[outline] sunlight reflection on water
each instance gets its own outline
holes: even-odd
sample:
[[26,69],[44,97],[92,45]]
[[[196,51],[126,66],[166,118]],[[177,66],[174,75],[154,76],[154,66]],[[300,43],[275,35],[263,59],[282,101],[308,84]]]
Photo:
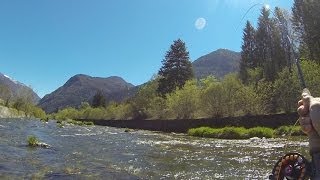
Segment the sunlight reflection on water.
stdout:
[[[109,179],[266,179],[271,172],[273,166],[280,157],[288,152],[298,152],[307,155],[308,151],[308,143],[305,137],[290,140],[282,138],[270,139],[242,140],[225,140],[198,138],[172,133],[158,133],[146,131],[140,131],[124,132],[124,129],[96,126],[89,126],[85,127],[69,125],[59,129],[54,121],[50,121],[48,124],[33,120],[11,120],[1,119],[0,124],[0,178],[18,179],[35,177],[53,179],[67,178],[72,179],[100,178]],[[51,145],[51,149],[30,148],[26,147],[26,137],[30,135],[35,135],[42,141]]]

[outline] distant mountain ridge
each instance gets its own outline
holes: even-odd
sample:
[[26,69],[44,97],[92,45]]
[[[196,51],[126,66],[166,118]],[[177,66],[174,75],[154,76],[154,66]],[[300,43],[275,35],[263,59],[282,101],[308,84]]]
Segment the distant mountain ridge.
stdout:
[[[134,86],[121,78],[116,76],[112,76],[107,78],[96,77],[92,77],[87,75],[82,74],[78,74],[70,78],[64,85],[53,92],[43,97],[40,101],[39,106],[43,108],[47,113],[57,112],[58,110],[63,109],[67,107],[79,107],[82,102],[91,102],[94,95],[99,91],[103,93],[108,101],[116,101],[118,102],[123,100],[134,95],[140,87],[138,86]],[[194,70],[196,78],[203,78],[209,75],[212,75],[218,78],[220,78],[227,74],[231,72],[237,72],[239,68],[240,54],[236,52],[224,49],[218,49],[218,50],[203,56],[199,58],[192,63]]]
[[[19,94],[27,92],[28,94],[29,92],[32,97],[33,102],[36,104],[39,102],[40,98],[31,88],[20,82],[13,79],[8,76],[1,73],[0,74],[0,85],[4,85],[4,86],[8,87],[11,93],[13,98],[17,97]],[[1,98],[3,98],[4,97],[0,97]]]
[[[12,92],[13,96],[17,96],[18,92],[22,89],[32,91],[32,96],[34,97],[34,102],[40,102],[37,104],[48,113],[56,112],[67,107],[79,107],[82,102],[91,102],[94,95],[99,91],[103,93],[108,101],[114,101],[118,102],[134,95],[138,90],[140,86],[135,86],[127,82],[120,77],[114,76],[104,78],[87,76],[89,75],[79,74],[72,77],[62,86],[57,89],[53,92],[44,96],[41,100],[37,94],[33,92],[32,89],[21,83],[5,75],[0,73],[0,85],[3,84],[9,87]],[[224,49],[219,49],[199,58],[192,63],[193,68],[196,78],[203,78],[212,75],[218,78],[222,78],[225,75],[232,72],[237,72],[239,69],[240,53]]]
[[221,78],[227,74],[233,72],[238,72],[239,70],[239,66],[241,55],[240,53],[225,49],[219,49],[217,50],[212,52],[199,58],[192,63],[193,68],[196,78],[201,79],[199,78],[204,78],[210,75],[212,75],[216,77],[217,78]]
[[48,113],[56,112],[61,109],[68,107],[76,107],[80,106],[82,102],[91,102],[94,95],[99,91],[103,93],[108,101],[120,101],[129,96],[131,89],[135,86],[116,76],[112,76],[107,78],[96,77],[92,77],[87,75],[79,74],[72,77],[62,86],[53,92],[45,96],[40,100],[39,105],[41,107]]

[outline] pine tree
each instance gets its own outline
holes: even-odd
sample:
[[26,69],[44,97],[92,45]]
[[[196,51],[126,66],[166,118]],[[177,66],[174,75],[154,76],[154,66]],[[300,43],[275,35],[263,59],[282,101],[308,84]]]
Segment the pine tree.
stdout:
[[277,73],[281,71],[283,68],[287,66],[287,63],[285,57],[285,50],[282,41],[283,40],[281,28],[280,27],[282,26],[279,26],[277,18],[272,18],[271,21],[271,42],[270,46],[271,50],[271,61],[272,65],[269,77],[271,78],[269,80],[275,81]]
[[281,43],[281,47],[284,54],[283,53],[283,58],[282,60],[280,59],[278,66],[282,68],[279,69],[283,69],[284,67],[288,67],[290,73],[291,71],[291,70],[294,58],[293,55],[293,51],[294,49],[292,47],[294,42],[294,38],[292,30],[292,25],[290,19],[291,18],[289,14],[286,10],[276,7],[274,13],[275,11],[275,21],[276,25],[279,30],[281,35],[280,39]]
[[186,48],[185,43],[180,39],[178,39],[171,45],[170,50],[166,53],[165,57],[162,61],[162,65],[163,64],[158,73],[160,77],[159,81],[159,85],[157,91],[160,94],[164,96],[165,94],[173,92],[176,88],[182,88],[186,81],[192,79],[194,75],[193,74],[192,65],[189,58],[189,53]]
[[274,81],[278,72],[286,65],[285,58],[285,51],[281,44],[281,32],[276,23],[277,20],[269,18],[270,12],[267,8],[263,8],[260,16],[258,20],[258,25],[256,39],[257,48],[255,56],[259,58],[258,63],[258,67],[261,67],[263,71],[263,77],[268,81]]
[[316,0],[294,0],[294,5],[292,9],[293,13],[293,21],[295,29],[298,33],[299,34],[301,39],[300,44],[302,45],[306,45],[307,49],[309,52],[309,58],[318,62],[320,62],[320,30],[319,32],[320,26],[320,1]]
[[258,20],[258,25],[256,37],[256,42],[257,46],[256,57],[258,57],[259,58],[257,62],[258,67],[262,67],[263,71],[263,75],[267,80],[271,80],[272,78],[272,69],[273,65],[272,58],[272,50],[271,45],[272,43],[271,38],[272,36],[271,19],[269,18],[270,12],[268,9],[264,8],[261,10],[261,14]]
[[101,90],[99,90],[93,97],[92,101],[91,106],[95,108],[101,107],[105,107],[106,105],[106,99]]
[[241,54],[240,69],[239,76],[243,83],[247,83],[248,76],[248,72],[246,71],[250,68],[254,68],[257,67],[257,60],[255,57],[256,44],[255,41],[256,32],[254,28],[249,21],[247,21],[246,26],[243,33],[243,41]]

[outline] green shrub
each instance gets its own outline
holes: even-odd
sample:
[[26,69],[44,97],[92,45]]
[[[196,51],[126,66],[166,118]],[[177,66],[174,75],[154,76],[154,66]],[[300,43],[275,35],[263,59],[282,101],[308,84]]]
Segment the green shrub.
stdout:
[[219,138],[226,139],[243,139],[247,138],[247,130],[245,128],[241,127],[225,127],[224,129],[223,127],[221,134]]
[[275,128],[275,132],[274,134],[278,136],[284,136],[282,135],[291,136],[300,136],[305,135],[302,131],[300,127],[301,126],[282,126],[280,127],[276,129]]
[[29,136],[27,140],[28,145],[33,147],[38,145],[39,141],[37,138],[38,137],[33,136]]
[[93,125],[95,124],[91,121],[87,121],[89,122],[82,122],[86,125],[90,125],[88,126]]
[[270,128],[264,127],[254,127],[256,128],[252,128],[248,129],[248,136],[251,137],[258,137],[262,138],[260,137],[272,138],[274,134],[274,130]]
[[213,138],[230,139],[243,139],[248,137],[247,135],[247,131],[245,128],[241,127],[234,127],[216,128],[205,127],[202,127],[198,128],[189,129],[188,134],[192,136],[207,137]]
[[204,133],[209,131],[209,130],[213,128],[207,127],[200,127],[198,128],[192,128],[188,130],[188,134],[192,136],[195,136],[204,137]]

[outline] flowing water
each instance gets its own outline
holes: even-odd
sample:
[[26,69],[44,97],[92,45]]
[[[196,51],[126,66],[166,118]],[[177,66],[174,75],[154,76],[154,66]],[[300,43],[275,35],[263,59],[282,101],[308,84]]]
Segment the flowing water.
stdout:
[[[125,133],[123,129],[98,126],[81,126],[67,125],[61,129],[53,120],[46,123],[35,120],[11,119],[0,119],[0,179],[43,179],[144,179],[267,179],[276,161],[287,152],[298,152],[306,156],[308,152],[308,144],[305,136],[298,139],[279,139],[237,140],[221,140],[191,137],[181,134],[152,132],[139,130]],[[34,135],[42,142],[49,144],[51,148],[32,148],[27,146],[27,139],[29,135]]]

